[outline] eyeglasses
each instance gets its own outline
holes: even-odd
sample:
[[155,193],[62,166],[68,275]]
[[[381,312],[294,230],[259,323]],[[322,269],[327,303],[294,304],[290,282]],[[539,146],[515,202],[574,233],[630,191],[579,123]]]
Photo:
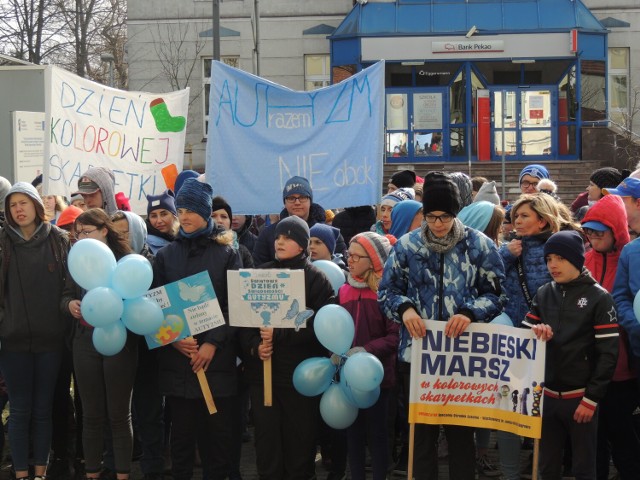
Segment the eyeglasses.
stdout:
[[601,238],[605,235],[606,231],[600,231],[589,228],[583,228],[583,230],[586,236],[590,237]]
[[537,186],[539,182],[532,182],[525,180],[521,182],[520,185],[522,188],[537,187]]
[[297,202],[300,203],[304,203],[310,199],[310,197],[306,196],[289,196],[285,198],[286,203],[291,204],[293,204]]
[[348,253],[348,261],[352,261],[356,263],[360,261],[360,259],[365,258],[370,258],[369,256],[361,255],[354,254]]
[[428,214],[424,216],[424,217],[428,224],[434,224],[438,219],[443,224],[447,224],[451,222],[454,218],[453,215],[448,214],[436,215]]
[[98,230],[98,228],[97,228],[90,230],[84,229],[80,231],[76,231],[76,237],[79,238],[83,236],[85,237],[89,237],[92,233]]

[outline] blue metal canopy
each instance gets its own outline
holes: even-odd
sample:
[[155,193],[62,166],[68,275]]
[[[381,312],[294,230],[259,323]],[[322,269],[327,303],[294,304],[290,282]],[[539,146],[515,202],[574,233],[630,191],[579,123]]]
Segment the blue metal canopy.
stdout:
[[580,0],[397,0],[393,2],[356,4],[330,38],[335,39],[339,38],[368,36],[431,35],[465,35],[474,25],[481,34],[504,34],[508,33],[568,31],[572,29],[578,29],[584,32],[606,32],[606,29]]

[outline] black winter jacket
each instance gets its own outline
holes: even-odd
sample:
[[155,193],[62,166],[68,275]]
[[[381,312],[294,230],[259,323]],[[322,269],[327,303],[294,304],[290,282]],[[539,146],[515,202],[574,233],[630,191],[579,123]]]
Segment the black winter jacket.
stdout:
[[46,352],[62,350],[72,323],[68,314],[64,309],[63,294],[67,279],[67,257],[69,246],[67,233],[45,221],[29,240],[25,240],[7,225],[0,232],[0,333],[1,347],[4,351],[25,352]]
[[[292,378],[293,372],[300,362],[308,358],[326,356],[327,352],[317,339],[313,327],[315,315],[306,321],[306,328],[301,328],[297,333],[294,329],[286,328],[274,328],[272,364],[272,382],[274,386],[281,386],[293,388]],[[334,294],[333,289],[327,277],[310,262],[305,253],[292,259],[284,261],[275,261],[264,264],[258,268],[271,269],[305,269],[305,287],[306,307],[317,312],[323,306],[334,302]],[[263,364],[258,355],[258,347],[261,342],[260,331],[254,328],[243,328],[239,331],[245,362],[245,378],[249,383],[258,384],[263,384]]]
[[[194,336],[199,344],[210,343],[217,348],[206,374],[214,398],[236,395],[237,391],[236,357],[237,353],[234,329],[228,325],[227,270],[234,270],[240,268],[240,259],[237,251],[230,245],[219,244],[216,237],[225,231],[216,227],[211,237],[199,237],[191,239],[179,237],[156,254],[154,266],[154,286],[161,286],[206,270],[209,274],[222,311],[227,324]],[[159,348],[160,381],[163,394],[190,399],[203,397],[195,374],[192,370],[189,359],[171,345]]]
[[533,300],[533,308],[527,315],[522,326],[530,326],[537,323],[549,324],[553,331],[553,336],[547,343],[545,373],[545,387],[560,392],[586,388],[585,397],[595,404],[603,398],[616,366],[618,351],[618,327],[615,306],[611,295],[594,280],[585,268],[577,279],[565,284],[559,284],[553,281],[541,286]]

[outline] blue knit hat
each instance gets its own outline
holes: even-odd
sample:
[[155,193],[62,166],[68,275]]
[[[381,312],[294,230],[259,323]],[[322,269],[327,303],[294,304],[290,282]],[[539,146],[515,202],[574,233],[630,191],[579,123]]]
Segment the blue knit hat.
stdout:
[[326,246],[331,254],[334,254],[337,240],[340,234],[340,230],[336,228],[326,224],[316,223],[310,229],[310,237],[315,237],[320,239]]
[[175,202],[177,209],[186,209],[197,213],[207,221],[210,219],[212,212],[212,198],[213,192],[212,188],[209,184],[201,182],[194,178],[187,178],[184,182],[177,195]]
[[532,164],[525,167],[521,172],[519,176],[519,183],[521,183],[524,176],[527,175],[540,179],[546,178],[546,179],[550,178],[548,171],[543,165],[537,164]]
[[423,206],[422,203],[414,200],[405,200],[398,203],[393,209],[391,213],[391,225],[389,233],[395,237],[398,238],[407,233],[412,222],[417,213],[421,210]]
[[185,170],[180,172],[176,178],[174,185],[174,191],[175,195],[177,195],[185,181],[190,178],[199,178],[199,173],[193,170]]
[[170,212],[175,216],[177,216],[177,213],[175,205],[175,196],[172,190],[166,190],[158,195],[147,195],[148,204],[147,209],[147,216],[149,216],[151,212],[155,210],[162,209],[166,210]]
[[312,189],[309,182],[306,178],[299,176],[294,176],[287,181],[283,189],[283,202],[285,198],[295,194],[309,197],[312,201],[313,199]]
[[464,208],[459,212],[458,217],[464,225],[484,233],[492,217],[495,207],[493,203],[481,200],[481,201],[474,202]]

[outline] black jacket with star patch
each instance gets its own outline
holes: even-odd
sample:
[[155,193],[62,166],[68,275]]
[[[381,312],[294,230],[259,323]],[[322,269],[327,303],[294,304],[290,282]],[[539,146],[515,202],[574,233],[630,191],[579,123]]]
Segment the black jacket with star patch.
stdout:
[[559,284],[554,281],[548,283],[539,288],[533,300],[533,306],[523,323],[525,327],[540,323],[551,325],[553,336],[546,344],[545,387],[555,391],[563,392],[586,388],[584,396],[593,405],[603,398],[615,370],[618,352],[618,327],[614,302],[610,294],[593,279],[585,268],[577,279],[565,284]]

